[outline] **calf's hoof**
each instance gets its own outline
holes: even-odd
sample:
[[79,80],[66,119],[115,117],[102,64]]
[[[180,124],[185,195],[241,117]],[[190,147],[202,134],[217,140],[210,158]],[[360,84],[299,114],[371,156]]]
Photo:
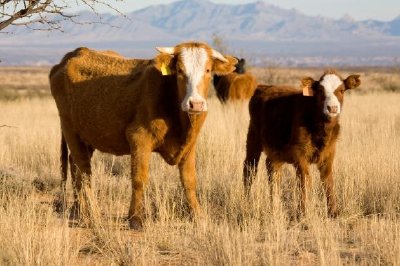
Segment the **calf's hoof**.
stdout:
[[53,200],[52,204],[54,212],[59,213],[57,214],[62,214],[66,211],[67,207],[66,202],[63,198],[59,197],[57,197]]
[[71,206],[69,215],[69,219],[72,220],[79,220],[80,216],[81,216],[80,213],[80,207],[78,202],[73,202],[75,203]]

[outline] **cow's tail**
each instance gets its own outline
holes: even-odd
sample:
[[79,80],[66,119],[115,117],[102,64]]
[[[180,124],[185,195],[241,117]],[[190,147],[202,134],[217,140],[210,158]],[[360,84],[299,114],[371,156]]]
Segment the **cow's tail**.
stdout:
[[61,141],[60,150],[61,154],[60,158],[61,166],[60,168],[61,172],[61,183],[60,185],[61,191],[53,203],[55,211],[59,213],[63,213],[66,209],[66,186],[68,174],[68,149],[67,144],[64,136],[61,132]]
[[67,144],[65,140],[65,138],[63,134],[61,134],[61,154],[60,158],[61,164],[61,179],[62,177],[61,183],[61,187],[64,192],[66,190],[66,186],[68,169],[68,149]]

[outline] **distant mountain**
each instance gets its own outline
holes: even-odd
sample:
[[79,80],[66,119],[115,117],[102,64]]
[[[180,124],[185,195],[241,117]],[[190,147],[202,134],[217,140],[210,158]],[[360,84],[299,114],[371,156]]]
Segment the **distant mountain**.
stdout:
[[63,32],[33,31],[23,27],[8,28],[11,33],[0,36],[0,58],[4,64],[52,64],[58,61],[64,53],[78,46],[87,46],[99,49],[113,49],[131,57],[149,57],[155,54],[154,46],[172,45],[185,40],[198,40],[210,42],[214,33],[228,44],[231,53],[250,58],[254,64],[318,65],[325,64],[347,65],[352,64],[400,64],[400,16],[387,22],[373,20],[357,21],[347,15],[340,19],[334,19],[317,16],[308,16],[295,9],[284,9],[261,1],[238,5],[216,4],[206,0],[182,0],[170,4],[156,5],[132,12],[124,17],[101,13],[100,18],[91,12],[80,12],[78,18],[81,24],[76,24],[66,21],[62,22]]
[[233,39],[240,40],[243,38],[255,40],[336,40],[339,38],[357,38],[361,36],[369,36],[372,34],[376,36],[393,35],[391,31],[387,31],[384,26],[389,27],[390,23],[381,22],[381,27],[368,27],[368,23],[357,22],[351,19],[345,18],[338,20],[330,19],[322,17],[315,17],[307,16],[294,9],[289,10],[280,8],[276,6],[267,4],[261,1],[249,4],[238,5],[214,4],[208,1],[200,0],[183,0],[167,5],[152,6],[132,13],[130,17],[134,17],[146,22],[155,27],[162,29],[171,34],[183,37],[208,39],[212,33],[217,32],[225,36],[229,36]]

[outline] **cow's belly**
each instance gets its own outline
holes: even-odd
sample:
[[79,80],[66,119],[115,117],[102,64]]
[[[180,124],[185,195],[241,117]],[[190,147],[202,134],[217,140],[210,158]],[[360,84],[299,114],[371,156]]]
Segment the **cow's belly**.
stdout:
[[119,155],[129,154],[130,152],[129,144],[126,138],[125,131],[128,123],[120,120],[115,120],[105,118],[103,119],[86,119],[82,116],[73,120],[77,122],[75,128],[80,137],[86,144],[90,145],[94,148],[103,152]]
[[129,144],[124,135],[119,133],[101,132],[92,132],[88,133],[86,132],[82,132],[81,137],[84,142],[90,145],[94,148],[103,152],[109,153],[117,155],[122,155],[129,154],[130,152]]

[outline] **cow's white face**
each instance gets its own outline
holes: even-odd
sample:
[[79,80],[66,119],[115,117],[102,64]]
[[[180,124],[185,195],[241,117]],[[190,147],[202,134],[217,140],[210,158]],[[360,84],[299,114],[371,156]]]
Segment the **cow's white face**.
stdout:
[[324,98],[323,111],[326,116],[331,118],[335,117],[339,115],[341,111],[341,106],[343,99],[344,85],[342,81],[337,75],[333,74],[326,74],[320,82],[320,86],[322,86],[324,94]]
[[157,50],[161,53],[156,59],[155,67],[162,72],[163,67],[165,73],[165,66],[168,66],[170,74],[175,74],[177,79],[178,92],[178,96],[182,103],[180,103],[182,111],[194,114],[204,112],[208,110],[207,101],[208,90],[211,84],[212,74],[216,73],[221,75],[230,73],[235,69],[236,59],[230,56],[225,57],[221,54],[205,44],[197,43],[184,43],[174,47],[157,47]]
[[180,55],[182,64],[181,68],[178,67],[178,79],[185,79],[186,94],[181,104],[182,110],[188,112],[198,112],[207,111],[206,93],[208,93],[208,88],[211,76],[211,64],[205,48],[189,47],[184,49],[183,47]]

